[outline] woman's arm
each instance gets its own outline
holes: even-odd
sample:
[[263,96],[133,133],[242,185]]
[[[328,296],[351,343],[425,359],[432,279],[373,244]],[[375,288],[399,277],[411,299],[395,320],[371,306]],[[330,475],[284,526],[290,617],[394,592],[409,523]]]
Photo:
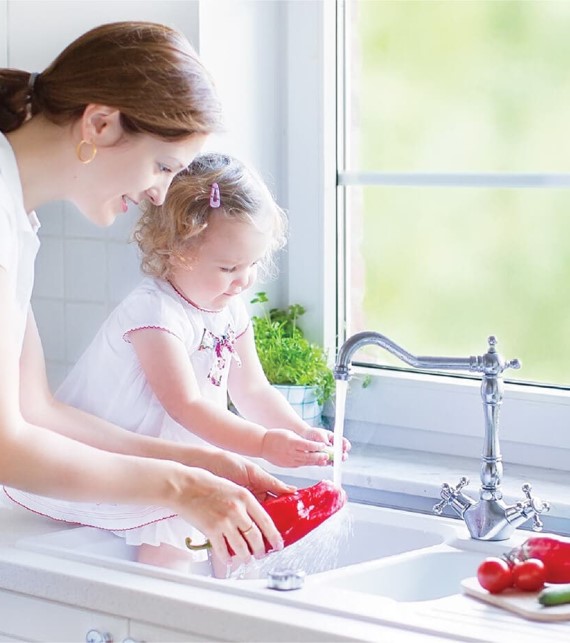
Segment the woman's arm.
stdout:
[[249,461],[214,447],[198,445],[184,445],[153,437],[143,436],[121,428],[98,417],[60,402],[51,394],[47,380],[43,350],[33,315],[30,310],[25,342],[20,359],[20,400],[24,418],[32,424],[39,424],[60,434],[103,450],[130,455],[176,461],[187,466],[202,468],[248,488],[262,500],[268,493],[279,495],[290,492],[294,489],[271,476]]
[[309,464],[322,464],[327,460],[320,450],[321,444],[284,431],[269,431],[259,424],[246,420],[211,402],[202,396],[193,368],[183,343],[170,333],[154,328],[146,328],[131,332],[129,337],[149,384],[157,398],[166,411],[175,421],[212,444],[245,455],[265,458],[278,465],[297,466]]
[[[16,311],[6,271],[0,267],[0,483],[47,496],[86,501],[152,504],[169,507],[194,524],[208,536],[217,554],[226,559],[225,537],[239,557],[246,560],[249,556],[248,545],[256,555],[262,556],[265,551],[262,534],[277,548],[281,538],[270,518],[250,491],[201,469],[185,467],[171,460],[143,458],[106,451],[86,445],[32,422],[20,412],[20,403],[33,399],[34,392],[41,398],[46,391],[34,390],[40,378],[32,373],[32,366],[42,362],[41,356],[34,354],[34,322],[30,319],[24,343],[21,399],[19,363],[15,339]],[[256,527],[243,536],[239,529],[245,530],[253,520]],[[43,402],[37,402],[31,413],[43,407]]]
[[40,424],[60,434],[101,449],[119,453],[177,461],[190,466],[203,466],[202,456],[209,457],[210,450],[197,446],[186,446],[128,431],[98,417],[63,403],[54,398],[50,390],[45,369],[45,362],[41,342],[33,314],[29,313],[25,341],[20,359],[20,404],[24,418],[32,423]]

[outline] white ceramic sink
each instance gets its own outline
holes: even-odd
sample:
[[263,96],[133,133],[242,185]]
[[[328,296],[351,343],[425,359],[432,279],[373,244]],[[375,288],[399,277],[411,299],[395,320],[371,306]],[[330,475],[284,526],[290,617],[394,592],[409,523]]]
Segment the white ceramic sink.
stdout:
[[[454,535],[460,522],[372,506],[350,503],[347,507],[295,544],[278,553],[269,556],[250,570],[246,577],[250,579],[263,578],[270,569],[287,567],[302,568],[310,575],[375,561],[407,552],[431,548],[443,543]],[[122,539],[108,532],[88,527],[71,527],[45,535],[21,540],[17,546],[59,557],[102,565],[126,567],[138,572],[152,575],[156,568],[136,561],[136,549],[126,545]],[[209,575],[209,568],[205,563],[203,571],[204,575]]]
[[474,575],[479,564],[487,554],[446,548],[419,552],[386,560],[380,563],[341,577],[326,580],[327,585],[341,589],[391,598],[397,601],[411,602],[432,600],[459,593],[461,580]]
[[[280,552],[244,568],[227,581],[217,580],[217,584],[243,592],[267,590],[265,578],[269,571],[287,568],[302,569],[309,575],[304,586],[314,595],[324,596],[339,589],[342,596],[349,592],[363,597],[391,599],[403,603],[415,603],[439,599],[461,593],[461,580],[474,575],[481,560],[490,555],[500,555],[525,538],[523,531],[508,542],[483,542],[470,539],[463,521],[354,503],[349,503],[347,507],[295,544]],[[18,541],[18,547],[62,558],[163,578],[173,574],[178,582],[211,575],[209,563],[205,561],[193,576],[137,562],[135,548],[125,545],[124,540],[108,532],[92,528],[71,526],[63,530]]]

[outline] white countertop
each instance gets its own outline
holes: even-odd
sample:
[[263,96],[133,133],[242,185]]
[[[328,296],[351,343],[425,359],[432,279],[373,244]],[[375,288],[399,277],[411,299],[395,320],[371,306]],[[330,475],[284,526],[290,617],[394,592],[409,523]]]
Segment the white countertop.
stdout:
[[[461,595],[424,603],[398,603],[381,597],[340,591],[320,596],[308,578],[303,589],[285,594],[266,589],[264,580],[241,586],[203,577],[185,577],[169,571],[148,576],[117,569],[58,558],[18,547],[17,543],[24,538],[61,530],[63,525],[16,508],[0,508],[0,589],[165,626],[214,640],[280,641],[295,640],[326,641],[433,641],[450,640],[503,642],[516,633],[517,641],[563,641],[568,639],[570,624],[538,625]],[[356,445],[343,468],[343,483],[350,489],[387,494],[391,499],[410,498],[429,507],[438,499],[441,482],[456,483],[461,475],[468,475],[473,480],[467,491],[473,498],[477,495],[479,463],[477,459],[450,458],[383,447],[364,447]],[[553,502],[553,519],[566,520],[570,515],[570,505],[567,494],[570,484],[570,474],[505,465],[504,488],[507,501],[520,499],[520,485],[528,479],[543,498]],[[286,475],[314,481],[333,476],[331,468],[310,467],[300,470],[279,470]]]

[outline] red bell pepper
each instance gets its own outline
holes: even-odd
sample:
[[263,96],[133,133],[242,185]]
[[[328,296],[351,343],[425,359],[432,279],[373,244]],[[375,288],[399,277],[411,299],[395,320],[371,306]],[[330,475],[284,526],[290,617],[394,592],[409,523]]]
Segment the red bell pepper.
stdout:
[[[324,480],[312,486],[293,493],[271,498],[264,502],[263,506],[272,519],[283,539],[285,547],[299,540],[321,524],[345,505],[347,498],[344,490],[336,486],[330,480]],[[204,544],[195,546],[191,543],[190,539],[186,539],[186,546],[192,550],[202,549],[211,545],[208,541]],[[264,537],[264,542],[267,554],[272,550],[270,544]],[[228,546],[229,555],[234,555],[232,549]]]
[[[343,507],[346,502],[346,492],[328,480],[324,480],[312,486],[293,493],[272,498],[262,504],[282,536],[285,547],[297,541],[317,527]],[[269,542],[265,541],[266,551],[270,550]]]
[[511,551],[509,556],[512,560],[517,561],[526,560],[530,558],[538,559],[542,561],[546,570],[546,582],[551,583],[570,583],[570,541],[548,536],[536,536],[527,539],[521,546]]

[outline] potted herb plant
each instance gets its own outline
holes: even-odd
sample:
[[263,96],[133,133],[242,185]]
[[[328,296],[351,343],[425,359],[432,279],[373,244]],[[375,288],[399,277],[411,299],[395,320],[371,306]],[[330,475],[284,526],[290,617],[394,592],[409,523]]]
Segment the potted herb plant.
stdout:
[[268,309],[268,298],[264,292],[258,292],[251,303],[261,305],[264,314],[252,317],[253,327],[257,351],[266,377],[287,399],[300,416],[310,425],[320,425],[324,403],[333,396],[335,383],[331,369],[328,365],[326,352],[320,347],[307,339],[298,325],[298,320],[306,311],[301,305],[291,305],[284,309],[276,308]]

